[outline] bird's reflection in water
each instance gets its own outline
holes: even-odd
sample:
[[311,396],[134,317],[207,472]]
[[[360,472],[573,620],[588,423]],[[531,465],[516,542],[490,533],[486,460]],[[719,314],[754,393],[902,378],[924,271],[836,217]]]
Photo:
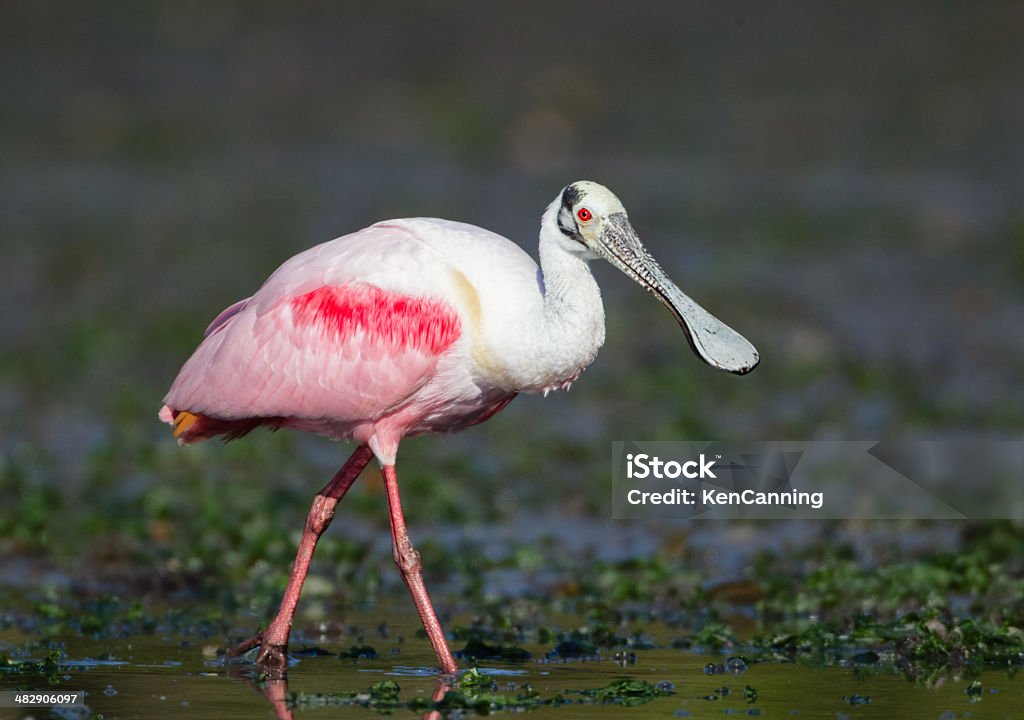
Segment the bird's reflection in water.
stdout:
[[[253,665],[232,665],[228,664],[226,668],[228,676],[245,680],[270,703],[274,710],[277,720],[294,720],[293,710],[288,701],[288,680],[286,671],[278,671],[269,675],[253,676]],[[443,675],[438,676],[432,696],[433,704],[441,703],[452,686],[453,675]],[[441,720],[443,716],[439,710],[429,709],[421,716],[423,720]]]
[[261,684],[256,683],[261,693],[272,705],[275,713],[275,717],[279,720],[293,720],[293,713],[287,702],[287,695],[288,685],[286,676],[283,674],[280,678],[268,679]]
[[[436,704],[440,703],[451,688],[450,675],[441,675],[437,680],[432,698],[433,702]],[[422,715],[422,720],[441,720],[442,716],[440,710],[429,710]]]

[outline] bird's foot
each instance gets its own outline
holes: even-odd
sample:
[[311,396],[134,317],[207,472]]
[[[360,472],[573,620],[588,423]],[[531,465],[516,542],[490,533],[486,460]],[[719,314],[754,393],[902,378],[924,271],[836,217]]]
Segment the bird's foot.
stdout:
[[287,649],[287,644],[272,644],[264,641],[264,632],[259,632],[225,651],[223,654],[225,658],[233,658],[241,656],[258,646],[260,647],[255,662],[260,671],[272,677],[282,677],[285,673],[288,664]]
[[287,645],[278,645],[263,643],[257,656],[256,663],[262,672],[272,677],[279,677],[284,675],[287,669],[288,662],[287,651]]
[[232,658],[239,657],[243,655],[253,648],[262,644],[263,634],[261,631],[226,650],[222,655],[226,658]]

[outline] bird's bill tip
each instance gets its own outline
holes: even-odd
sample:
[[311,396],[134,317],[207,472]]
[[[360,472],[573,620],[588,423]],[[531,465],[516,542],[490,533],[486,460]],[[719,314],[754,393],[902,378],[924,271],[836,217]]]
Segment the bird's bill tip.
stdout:
[[685,333],[693,351],[704,362],[713,368],[739,375],[747,374],[755,368],[760,361],[759,353],[746,338],[711,314],[668,281],[657,294],[664,304],[670,308]]

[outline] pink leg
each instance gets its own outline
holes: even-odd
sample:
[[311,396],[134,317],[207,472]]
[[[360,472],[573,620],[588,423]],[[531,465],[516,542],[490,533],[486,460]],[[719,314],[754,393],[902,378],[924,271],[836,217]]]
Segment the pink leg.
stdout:
[[336,506],[368,463],[373,453],[366,445],[360,445],[353,453],[348,460],[314,499],[307,519],[287,586],[277,615],[268,628],[227,651],[226,656],[233,657],[242,654],[259,644],[261,648],[256,661],[263,669],[283,670],[287,663],[287,645],[294,614],[318,539],[332,521]]
[[443,631],[434,611],[422,579],[422,562],[419,554],[414,548],[408,535],[403,516],[394,465],[384,465],[383,471],[388,502],[392,534],[394,559],[400,570],[404,581],[409,590],[443,672],[451,674],[457,673],[458,669],[444,636]]

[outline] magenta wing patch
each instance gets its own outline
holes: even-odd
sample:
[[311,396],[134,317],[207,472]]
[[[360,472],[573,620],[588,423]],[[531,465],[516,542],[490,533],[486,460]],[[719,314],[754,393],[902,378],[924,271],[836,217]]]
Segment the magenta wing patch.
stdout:
[[439,355],[460,337],[461,329],[458,313],[450,306],[439,300],[415,297],[387,291],[365,283],[354,283],[340,287],[322,287],[289,300],[295,322],[298,327],[318,327],[323,339],[343,344],[359,333],[372,345],[382,345],[396,350],[405,349]]

